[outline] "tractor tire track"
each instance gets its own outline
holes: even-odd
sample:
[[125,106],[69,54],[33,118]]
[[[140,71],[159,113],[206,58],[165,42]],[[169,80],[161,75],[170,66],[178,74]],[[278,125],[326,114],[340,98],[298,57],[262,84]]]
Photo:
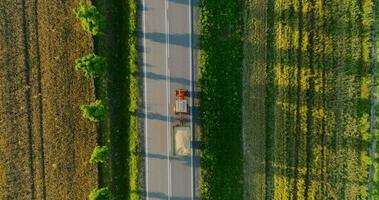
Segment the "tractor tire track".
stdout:
[[28,21],[28,30],[29,36],[28,40],[30,55],[31,71],[30,75],[31,79],[31,94],[33,94],[31,99],[32,101],[32,112],[33,118],[32,125],[34,141],[33,144],[33,152],[35,156],[34,160],[35,166],[35,179],[36,195],[36,199],[46,199],[45,167],[45,161],[44,157],[45,152],[44,145],[44,126],[43,128],[44,112],[42,98],[42,75],[40,57],[39,19],[38,0],[34,0],[32,1],[27,1],[28,3],[26,6],[27,10],[26,14]]
[[29,90],[28,91],[29,110],[30,140],[29,146],[30,148],[30,155],[31,163],[35,163],[31,166],[33,169],[33,174],[34,198],[46,200],[45,166],[45,161],[44,156],[45,152],[44,147],[44,136],[43,119],[44,114],[42,102],[42,84],[41,80],[42,76],[40,58],[39,33],[38,10],[37,6],[38,4],[38,0],[28,1],[23,0],[24,32],[25,39],[24,46],[27,51],[27,59],[28,65],[26,65],[28,73],[28,77],[26,79]]
[[38,84],[37,88],[38,110],[40,111],[38,117],[38,121],[39,137],[40,143],[39,150],[41,154],[40,165],[41,169],[42,189],[42,200],[46,200],[46,196],[45,165],[45,160],[44,137],[43,116],[44,114],[42,98],[43,94],[42,87],[42,75],[40,57],[40,50],[39,41],[40,43],[39,34],[39,25],[38,27],[39,22],[38,17],[39,17],[37,4],[38,6],[38,0],[35,0],[33,6],[34,10],[33,8],[34,14],[33,12],[34,20],[34,28],[36,31],[36,55],[38,59],[36,59],[37,63],[37,80]]
[[24,45],[23,47],[23,51],[24,57],[23,55],[25,69],[24,74],[25,84],[27,88],[26,87],[25,94],[25,104],[27,115],[27,125],[28,143],[29,165],[30,174],[31,178],[31,186],[30,184],[31,190],[31,199],[34,200],[35,198],[35,178],[34,174],[35,174],[33,162],[33,144],[32,125],[31,92],[30,86],[31,87],[30,75],[31,71],[30,60],[29,50],[30,46],[29,46],[27,25],[26,16],[26,4],[25,0],[22,0],[22,29],[23,41]]

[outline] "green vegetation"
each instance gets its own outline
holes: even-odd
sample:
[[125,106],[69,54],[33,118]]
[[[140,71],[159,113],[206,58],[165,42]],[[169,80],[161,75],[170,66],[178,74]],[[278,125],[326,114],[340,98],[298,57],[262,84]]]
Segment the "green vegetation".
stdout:
[[[375,170],[373,180],[372,179],[374,188],[373,186],[372,196],[374,200],[379,199],[379,157],[378,159],[379,152],[379,148],[377,144],[376,149],[376,158],[373,162],[372,164],[373,164]],[[377,141],[378,141],[377,137],[376,140]],[[378,138],[378,133],[377,136]]]
[[[97,97],[103,100],[107,103],[108,112],[106,118],[101,124],[101,142],[110,146],[110,161],[109,165],[101,166],[101,171],[103,179],[103,185],[109,185],[114,199],[123,199],[136,200],[140,199],[139,171],[140,157],[140,151],[137,110],[138,94],[137,37],[137,0],[127,0],[123,1],[115,0],[104,1],[100,0],[94,0],[93,3],[98,7],[100,12],[107,13],[107,17],[114,20],[107,22],[106,32],[95,38],[95,52],[99,55],[106,57],[109,64],[106,70],[106,76],[96,79],[95,82],[97,93]],[[105,11],[106,9],[112,12]]]
[[81,22],[83,29],[93,35],[96,35],[102,32],[105,27],[105,19],[103,15],[101,15],[95,6],[86,4],[87,3],[80,3],[79,7],[74,9],[74,12],[76,16]]
[[107,162],[109,155],[109,148],[106,146],[96,146],[92,154],[90,159],[90,163],[103,163]]
[[138,126],[138,119],[137,112],[139,91],[138,82],[138,68],[137,35],[137,4],[136,0],[129,0],[129,20],[130,18],[129,27],[129,77],[130,81],[129,84],[129,98],[130,100],[128,105],[130,114],[129,141],[129,147],[130,157],[128,161],[129,169],[129,174],[130,200],[140,200],[139,193],[140,186],[139,181],[140,145],[139,139],[140,137]]
[[378,33],[379,29],[379,1],[373,1],[371,7],[373,11],[369,14],[372,14],[373,18],[371,26],[371,38],[370,53],[371,55],[369,60],[371,65],[370,64],[371,72],[371,89],[370,87],[371,107],[370,114],[372,114],[370,122],[372,122],[370,129],[370,139],[369,154],[371,161],[369,171],[369,188],[368,193],[372,196],[367,199],[379,199],[379,144],[378,146],[379,138],[379,126],[378,122],[379,116],[378,107],[379,109],[378,101],[379,89],[378,84],[379,72],[378,68],[379,64],[379,37]]
[[82,72],[87,79],[90,79],[98,77],[104,74],[107,63],[105,58],[98,56],[94,54],[90,54],[81,58],[76,59],[75,64],[75,69],[78,71]]
[[241,121],[241,80],[242,58],[242,17],[243,1],[239,0],[200,0],[200,11],[201,15],[200,20],[200,57],[200,89],[201,93],[200,98],[200,113],[202,133],[202,147],[201,151],[202,177],[202,181],[201,190],[203,199],[219,199],[238,200],[242,199],[242,182]]
[[[245,167],[245,193],[248,199],[366,199],[368,195],[367,187],[369,159],[367,152],[369,133],[369,90],[371,73],[369,64],[370,34],[370,26],[372,22],[371,0],[324,1],[320,0],[270,0],[262,4],[255,0],[246,0],[247,14],[245,25],[246,34],[244,71],[249,72],[244,83],[247,95],[244,99],[246,103],[246,124],[251,123],[260,127],[252,126],[245,132],[246,144],[244,148],[245,154],[264,155],[258,160],[246,160]],[[254,159],[258,156],[249,156]],[[263,129],[259,124],[264,124]]]
[[105,113],[106,113],[106,109],[102,101],[100,100],[96,100],[96,101],[88,105],[82,105],[81,107],[83,118],[87,119],[94,122],[98,122],[104,119]]
[[[100,14],[95,6],[80,3],[79,7],[74,10],[76,17],[80,19],[84,30],[89,32],[93,35],[97,35],[101,31],[104,29],[105,23],[105,18]],[[94,54],[91,54],[75,60],[75,69],[78,71],[83,72],[85,77],[88,79],[93,79],[100,76],[104,74],[107,64],[106,59],[102,57],[98,56]],[[81,105],[82,114],[83,118],[87,119],[93,122],[97,122],[101,121],[106,117],[107,111],[105,106],[101,100],[97,100],[89,105]],[[109,155],[109,150],[107,146],[96,146],[92,154],[90,159],[90,163],[106,163],[108,159]],[[89,196],[89,200],[109,200],[111,197],[111,193],[108,187],[104,187],[100,189],[96,189],[92,190]],[[104,171],[102,167],[98,166],[99,176],[98,185],[103,185],[103,179],[102,175]],[[104,124],[98,124],[98,138],[100,132],[105,129],[102,128]],[[100,89],[95,86],[96,91]],[[100,96],[97,94],[100,92],[96,92],[96,96]]]
[[96,189],[92,190],[89,196],[89,200],[110,200],[111,198],[111,194],[109,189],[107,188],[109,187],[103,187],[105,188]]

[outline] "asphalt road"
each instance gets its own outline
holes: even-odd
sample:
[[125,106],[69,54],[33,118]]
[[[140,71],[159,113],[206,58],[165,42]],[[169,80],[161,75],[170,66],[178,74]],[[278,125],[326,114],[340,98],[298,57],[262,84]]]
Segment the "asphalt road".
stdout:
[[[196,175],[198,170],[199,165],[194,157],[194,151],[192,151],[191,156],[183,157],[173,156],[172,149],[172,126],[178,123],[178,119],[174,115],[173,109],[175,101],[175,90],[181,88],[189,90],[192,96],[193,83],[192,44],[192,23],[191,0],[141,0],[142,8],[142,32],[144,91],[144,118],[145,156],[145,189],[146,199],[170,199],[185,200],[195,199],[196,187],[198,187]],[[192,111],[191,115],[187,117],[186,124],[191,126],[191,130],[193,130]],[[190,99],[190,106],[194,102],[192,97]]]

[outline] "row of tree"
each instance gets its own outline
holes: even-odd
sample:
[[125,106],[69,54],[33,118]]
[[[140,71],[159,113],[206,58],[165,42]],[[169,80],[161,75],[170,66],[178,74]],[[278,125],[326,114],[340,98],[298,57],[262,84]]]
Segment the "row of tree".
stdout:
[[[74,9],[74,13],[77,19],[79,19],[84,30],[94,36],[101,34],[105,27],[105,17],[99,12],[95,6],[86,4],[84,3],[80,3],[79,7]],[[105,72],[107,65],[107,60],[103,57],[94,54],[90,54],[78,59],[75,62],[75,68],[78,72],[83,74],[87,79],[92,79],[103,76]],[[83,118],[95,123],[104,120],[105,116],[107,110],[104,104],[101,100],[95,100],[94,102],[81,106],[82,114]],[[106,146],[101,146],[97,145],[93,151],[90,159],[90,163],[95,164],[102,164],[107,162],[109,155],[109,148]],[[94,188],[89,195],[89,200],[109,200],[111,197],[111,193],[108,187]]]

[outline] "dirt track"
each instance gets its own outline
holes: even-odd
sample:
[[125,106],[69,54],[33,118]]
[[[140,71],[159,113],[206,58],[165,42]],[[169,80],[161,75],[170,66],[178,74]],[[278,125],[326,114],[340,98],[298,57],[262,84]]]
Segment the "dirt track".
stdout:
[[80,1],[48,0],[2,0],[0,4],[0,126],[0,199],[85,199],[92,188],[96,187],[97,181],[97,175],[95,166],[89,164],[88,160],[96,141],[95,127],[92,123],[84,121],[81,117],[79,106],[94,99],[94,90],[92,82],[86,80],[74,71],[73,64],[75,59],[90,52],[92,48],[92,38],[82,30],[79,23],[73,17],[72,10]]
[[[248,188],[244,193],[244,199],[252,199],[252,195],[255,194],[255,199],[265,199],[264,192],[266,190],[265,179],[265,172],[266,146],[265,142],[266,138],[266,121],[265,106],[266,86],[266,76],[267,78],[265,62],[260,62],[259,58],[264,58],[266,53],[266,34],[262,31],[251,31],[254,30],[265,30],[266,13],[267,5],[256,1],[250,1],[248,5],[257,12],[247,12],[245,17],[247,29],[246,30],[251,36],[244,45],[244,56],[243,81],[243,109],[242,123],[243,127],[243,148],[245,152],[244,158],[245,162],[244,174],[245,180],[245,187]],[[258,66],[254,68],[245,66]]]

